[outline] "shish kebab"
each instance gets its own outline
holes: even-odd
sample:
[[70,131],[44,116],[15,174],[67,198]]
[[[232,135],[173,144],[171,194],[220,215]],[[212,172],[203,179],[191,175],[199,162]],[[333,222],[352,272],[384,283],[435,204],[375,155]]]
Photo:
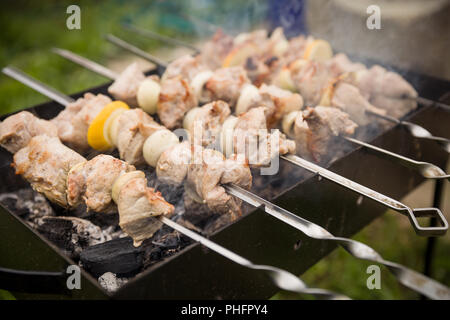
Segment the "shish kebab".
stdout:
[[[387,110],[391,115],[386,114],[379,109],[367,108],[366,113],[403,126],[416,138],[433,140],[450,153],[450,143],[449,139],[434,136],[424,128],[416,124],[397,119],[415,107],[415,101],[427,105],[438,105],[442,107],[442,103],[430,101],[418,96],[414,88],[395,72],[391,72],[382,67],[377,65],[367,69],[363,64],[351,62],[345,54],[338,54],[333,57],[331,46],[326,41],[309,37],[300,36],[287,40],[283,33],[282,28],[276,28],[269,38],[266,30],[258,30],[248,33],[243,33],[233,39],[219,30],[194,59],[200,62],[207,64],[210,69],[240,65],[244,67],[249,73],[249,77],[255,84],[259,85],[263,82],[276,84],[282,88],[301,92],[308,105],[315,104],[328,105],[333,104],[341,108],[347,109],[343,103],[349,101],[342,98],[349,93],[359,95],[352,86],[358,88],[362,96],[373,105]],[[108,35],[108,40],[131,51],[152,62],[157,64],[160,60],[135,47],[129,45],[112,35]],[[390,105],[395,107],[385,108]],[[444,106],[449,110],[450,106]],[[370,146],[359,144],[369,148]]]
[[268,265],[258,265],[229,250],[170,219],[175,207],[165,201],[161,194],[148,187],[144,172],[135,169],[135,167],[109,155],[99,155],[90,160],[87,159],[61,143],[57,136],[57,127],[49,121],[39,119],[27,112],[18,113],[23,119],[19,131],[15,133],[17,139],[11,139],[7,142],[3,141],[2,146],[10,150],[17,150],[14,154],[14,166],[17,174],[21,174],[32,186],[37,191],[43,193],[51,201],[61,206],[75,208],[84,201],[87,208],[96,212],[103,212],[106,208],[97,206],[99,202],[108,202],[108,208],[117,207],[120,219],[120,228],[137,242],[143,241],[142,234],[148,236],[153,234],[164,224],[230,260],[244,267],[265,273],[279,289],[302,294],[307,294],[323,299],[349,299],[347,296],[323,289],[307,287],[303,281],[288,271]]
[[[302,96],[286,102],[288,94],[273,85],[261,84],[260,89],[244,80],[249,78],[243,68],[235,67],[229,67],[218,69],[213,72],[209,70],[203,71],[204,67],[198,61],[198,57],[184,56],[177,59],[168,65],[163,64],[148,54],[128,43],[112,35],[108,35],[107,39],[117,45],[157,64],[162,67],[167,66],[161,82],[150,85],[145,82],[140,86],[139,82],[131,82],[133,73],[138,80],[140,71],[130,65],[120,76],[112,79],[126,79],[127,81],[116,81],[117,86],[110,90],[111,95],[123,98],[133,92],[127,88],[134,87],[139,87],[141,96],[145,96],[149,92],[154,91],[154,98],[150,101],[157,101],[156,97],[158,92],[166,93],[172,100],[175,94],[174,85],[181,81],[189,80],[191,89],[197,97],[197,102],[206,102],[212,98],[224,100],[232,105],[238,115],[246,111],[253,106],[261,104],[268,104],[267,114],[269,127],[284,117],[288,124],[283,125],[284,133],[291,137],[299,135],[302,140],[309,129],[301,113],[294,109],[300,108],[303,103]],[[344,77],[332,77],[331,84],[326,86],[319,105],[336,107],[349,114],[357,124],[365,126],[368,122],[367,115],[380,115],[387,118],[386,110],[372,106],[353,84],[345,82],[337,86],[338,82]],[[443,170],[431,164],[410,159],[393,152],[372,145],[352,137],[340,135],[343,139],[367,148],[404,166],[414,169],[427,178],[449,179],[450,175],[445,174]],[[170,128],[177,126],[181,117],[193,106],[193,100],[187,103],[178,103],[174,108],[172,101],[162,102],[152,105],[148,104],[146,109],[151,113],[156,109],[161,121]],[[102,68],[96,64],[65,50],[54,49],[55,53],[97,72]],[[390,92],[416,92],[405,80],[398,75],[383,69],[381,73],[399,84],[396,89]],[[307,81],[301,80],[302,86],[306,85],[306,91],[300,92],[309,96],[321,97],[316,89],[312,90]],[[450,143],[447,139],[435,137],[437,142],[450,152]],[[424,129],[406,121],[405,125],[424,135],[428,136]],[[274,99],[282,101],[282,111],[272,100]],[[309,156],[301,153],[306,148],[296,148],[304,158]],[[313,61],[301,60],[302,64],[317,63]],[[183,82],[187,94],[189,93],[188,86]],[[317,80],[311,80],[313,87],[317,84]],[[323,71],[318,81],[323,82]],[[316,65],[312,65],[314,78],[315,70]],[[99,74],[108,75],[107,71]],[[288,129],[294,127],[297,131]],[[300,146],[302,142],[296,139]],[[181,74],[181,78],[175,76]]]
[[[408,287],[429,297],[439,299],[450,297],[450,289],[416,272],[398,264],[383,259],[379,254],[369,247],[364,244],[350,239],[335,237],[327,231],[321,227],[299,217],[239,187],[234,186],[231,188],[224,186],[230,193],[241,198],[245,197],[245,201],[258,207],[262,205],[265,209],[265,211],[294,227],[300,230],[310,237],[317,239],[336,241],[355,257],[372,261],[383,264],[397,277],[398,281]],[[29,85],[33,82],[33,88],[52,97],[58,96],[60,100],[70,101],[71,97],[67,97],[48,87],[20,73],[14,72],[17,78]],[[113,183],[112,194],[113,200],[119,197],[115,196],[114,185],[117,185],[126,187],[129,180],[137,178],[134,170],[127,178],[127,174],[119,177],[118,182]],[[31,124],[29,134],[36,134],[36,124]],[[9,139],[9,141],[17,141],[17,139]],[[163,220],[167,224],[173,222]],[[47,126],[44,133],[48,132]],[[38,121],[46,121],[33,118]],[[69,175],[72,171],[73,170],[69,170]],[[140,174],[136,175],[140,178]]]
[[[437,208],[430,208],[412,209],[396,200],[390,198],[355,182],[334,173],[309,161],[288,153],[294,151],[289,146],[292,141],[281,138],[278,150],[282,159],[299,166],[363,195],[381,203],[394,210],[404,214],[406,211],[411,223],[416,231],[419,235],[442,234],[448,229],[447,223],[441,211]],[[133,64],[122,73],[123,77],[119,77],[108,89],[111,94],[116,93],[119,85],[123,88],[137,87],[136,82],[141,85],[136,97],[136,90],[122,90],[122,92],[128,92],[129,98],[134,95],[134,99],[141,101],[140,106],[147,110],[154,113],[156,109],[156,105],[161,106],[160,100],[165,105],[174,99],[168,99],[169,95],[154,89],[159,87],[153,85],[159,85],[155,80],[148,80],[152,85],[147,87],[145,83],[148,79],[141,73],[140,78],[146,79],[139,82],[134,81],[135,77],[130,78],[131,74],[136,72],[137,65]],[[329,111],[340,113],[339,109],[326,107],[321,109],[310,109],[310,111],[314,116],[310,117],[318,122],[322,122],[319,118],[325,120],[324,123],[318,123],[318,138],[322,134],[325,128],[326,134],[332,136],[336,130],[346,130],[346,126],[341,123],[337,125],[330,124],[330,128],[323,124],[331,123],[326,121]],[[66,50],[56,49],[55,51],[62,54],[66,58],[92,70],[101,68],[106,69],[106,68],[95,63],[96,68],[89,67],[93,62],[85,58],[76,55]],[[424,216],[434,215],[439,218],[441,226],[435,227],[424,227],[420,226],[415,215]],[[229,141],[233,139],[227,138],[232,132],[237,123],[237,119],[230,118],[226,123],[222,121],[215,123],[216,127],[221,128],[223,123],[225,138],[221,140]],[[175,109],[183,109],[178,106],[184,104],[183,98],[179,98],[174,106],[172,103],[165,108],[169,113],[173,114]],[[162,85],[170,83],[169,90],[176,88],[174,82],[185,81],[179,76],[172,79],[167,79],[161,83]],[[430,170],[430,176],[434,173],[435,177],[444,172],[436,167],[428,163],[429,168],[437,168],[438,171]],[[324,110],[324,116],[317,118],[317,110]],[[300,138],[305,137],[305,133],[302,127],[299,127]],[[265,129],[265,122],[258,121],[259,129]],[[182,90],[189,92],[190,87],[186,84],[182,86]],[[327,151],[327,144],[322,142],[321,149]],[[341,117],[340,122],[348,123],[348,119]],[[193,96],[189,93],[185,93],[188,98]],[[145,107],[142,101],[149,102]],[[191,107],[194,112],[194,116],[197,108]],[[188,122],[189,115],[183,121]],[[323,139],[328,143],[331,139]],[[186,110],[178,112],[184,114]],[[254,124],[249,127],[255,129]],[[228,150],[228,146],[221,150]],[[252,122],[252,117],[247,120]],[[307,135],[312,134],[308,130]],[[226,151],[226,155],[232,154]],[[119,96],[125,97],[124,93]],[[234,68],[227,68],[226,71]],[[130,79],[126,82],[124,79]],[[301,139],[298,145],[301,145]],[[443,176],[445,179],[449,176]]]
[[[235,57],[243,62],[247,55],[251,55],[253,60],[262,46],[261,43],[267,42],[271,42],[272,53],[278,59],[286,59],[288,63],[299,58],[305,58],[311,55],[321,58],[328,59],[332,54],[332,50],[329,44],[325,41],[310,36],[306,37],[302,35],[288,39],[284,35],[283,29],[281,27],[274,29],[270,36],[266,30],[256,30],[252,32],[242,33],[233,38],[223,33],[220,27],[214,28],[214,34],[211,39],[202,49],[183,41],[165,36],[158,33],[129,24],[121,24],[127,29],[146,37],[159,40],[173,45],[186,47],[193,50],[195,54],[209,55],[207,51],[220,54],[215,58],[216,65],[220,65],[222,57],[222,62],[236,60],[231,58]],[[450,110],[450,106],[439,101],[435,101],[420,97],[415,92],[411,95],[398,97],[398,98],[408,100],[415,100],[419,103],[426,105],[435,105],[446,110]],[[338,53],[335,57],[338,68],[341,63],[350,67],[349,61],[345,55]],[[361,71],[365,69],[363,65],[356,63],[350,71]],[[369,71],[375,76],[379,76],[381,69],[377,66]],[[260,70],[268,69],[260,66]],[[243,52],[245,54],[235,54]],[[250,46],[247,45],[252,42]]]

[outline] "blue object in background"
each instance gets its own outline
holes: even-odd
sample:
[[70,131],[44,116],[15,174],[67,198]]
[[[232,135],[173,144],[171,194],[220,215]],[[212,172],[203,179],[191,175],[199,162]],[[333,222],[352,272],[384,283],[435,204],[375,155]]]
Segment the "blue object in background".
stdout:
[[306,5],[305,0],[269,0],[268,14],[268,18],[270,26],[272,30],[279,26],[283,27],[285,35],[289,37],[307,33],[306,20]]

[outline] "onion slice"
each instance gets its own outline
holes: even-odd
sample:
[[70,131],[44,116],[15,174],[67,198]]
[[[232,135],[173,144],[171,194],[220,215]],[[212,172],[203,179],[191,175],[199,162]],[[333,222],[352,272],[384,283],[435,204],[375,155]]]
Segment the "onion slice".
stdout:
[[197,99],[200,103],[204,103],[208,101],[208,98],[203,95],[203,93],[204,87],[207,81],[213,76],[213,72],[209,70],[201,72],[194,77],[191,82],[191,86]]
[[225,157],[227,158],[234,153],[233,146],[233,137],[234,129],[238,121],[238,118],[234,116],[229,116],[225,121],[222,126],[220,141],[221,150]]
[[256,100],[259,99],[260,96],[258,88],[252,84],[246,84],[242,90],[236,105],[235,114],[239,115],[247,111],[251,103]]
[[161,88],[160,84],[155,81],[151,79],[145,79],[140,85],[138,89],[137,96],[137,100],[139,107],[143,109],[146,112],[152,115],[156,113],[157,109],[157,105]]
[[143,155],[145,160],[150,166],[155,167],[160,156],[164,151],[173,146],[179,143],[179,138],[172,132],[166,129],[162,129],[164,130],[159,130],[155,132],[147,138],[144,144],[143,149]]
[[144,172],[140,171],[132,171],[123,174],[117,178],[113,184],[112,188],[112,192],[111,194],[112,198],[117,205],[118,201],[118,200],[121,189],[130,181],[133,179],[141,178],[145,178],[145,176]]
[[299,111],[292,111],[284,116],[282,122],[282,128],[284,133],[289,137],[293,137],[294,135],[293,130],[293,126],[297,117],[302,113]]

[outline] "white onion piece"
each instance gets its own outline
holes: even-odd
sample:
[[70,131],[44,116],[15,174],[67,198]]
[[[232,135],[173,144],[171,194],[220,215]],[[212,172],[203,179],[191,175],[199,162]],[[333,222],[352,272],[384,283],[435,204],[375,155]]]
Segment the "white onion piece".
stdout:
[[225,121],[222,126],[220,141],[221,150],[225,157],[227,158],[234,153],[233,146],[233,137],[234,129],[238,121],[238,118],[234,116],[229,116]]
[[118,201],[118,200],[121,189],[127,184],[130,180],[138,178],[145,178],[145,176],[144,172],[140,171],[132,171],[121,175],[114,181],[111,194],[112,198],[117,205]]
[[287,68],[283,68],[278,74],[274,80],[274,84],[283,89],[293,92],[297,91],[294,83],[292,79],[290,70]]
[[151,79],[145,79],[140,85],[138,89],[137,96],[137,100],[139,107],[143,109],[146,112],[150,114],[155,114],[157,110],[157,105],[161,88],[160,84],[155,81]]
[[276,44],[273,49],[273,53],[276,54],[274,55],[279,57],[281,56],[288,50],[289,46],[289,42],[285,39],[283,39],[276,43]]
[[239,115],[247,111],[251,102],[258,99],[260,95],[259,96],[259,91],[257,87],[251,84],[246,84],[242,90],[236,105],[235,114]]
[[301,113],[300,111],[292,111],[284,116],[282,122],[282,127],[283,131],[288,137],[292,137],[294,134],[292,129],[296,119]]
[[150,166],[155,167],[160,156],[164,151],[173,146],[179,143],[179,138],[172,132],[166,129],[162,129],[164,130],[159,130],[155,132],[147,138],[144,144],[143,149],[143,155],[145,160]]
[[110,117],[111,119],[110,125],[109,123],[108,126],[108,139],[110,139],[113,146],[117,146],[118,142],[118,141],[119,121],[121,117],[122,113],[122,112],[115,117],[114,118]]
[[[121,114],[127,110],[127,109],[120,108],[111,113],[110,115],[105,122],[103,129],[104,131],[104,137],[107,142],[111,145],[116,146],[118,123],[118,118],[119,120]],[[113,141],[113,135],[115,139]],[[113,133],[114,130],[114,134],[111,133]]]
[[209,79],[213,76],[213,72],[209,70],[201,72],[194,77],[191,82],[191,86],[193,90],[195,95],[200,103],[204,103],[207,102],[208,98],[203,96],[203,94],[204,86]]
[[183,128],[188,131],[189,134],[192,131],[195,119],[198,113],[201,109],[200,107],[195,107],[188,111],[183,120]]

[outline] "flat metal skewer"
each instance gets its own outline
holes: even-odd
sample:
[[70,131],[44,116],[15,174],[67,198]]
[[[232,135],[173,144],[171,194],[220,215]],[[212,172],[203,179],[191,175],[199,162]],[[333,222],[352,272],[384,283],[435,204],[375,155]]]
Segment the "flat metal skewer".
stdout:
[[[355,258],[376,262],[387,266],[390,272],[392,272],[399,282],[411,289],[432,299],[450,299],[450,289],[430,278],[399,264],[385,260],[374,250],[368,246],[360,242],[348,238],[336,237],[320,226],[298,216],[262,198],[247,190],[235,185],[224,185],[228,192],[252,206],[259,207],[263,206],[266,213],[283,222],[295,228],[303,233],[307,236],[315,239],[336,241]],[[263,270],[269,273],[275,272],[275,279],[289,279],[291,276],[286,275],[282,277],[274,271],[273,267],[253,265],[249,265],[249,261],[230,252],[224,253],[231,256],[224,255],[237,263],[241,264],[253,269]],[[9,74],[18,73],[22,76],[13,79],[23,79],[28,78],[26,84],[35,80],[17,69],[9,67]],[[40,82],[32,88],[43,86],[39,91],[41,93],[57,91]],[[211,245],[211,242],[199,235],[196,235],[194,240]],[[317,294],[326,296],[331,294],[328,291],[324,293],[322,289],[308,289],[308,293],[313,294],[310,290],[319,290]],[[65,97],[66,105],[74,101],[72,98],[59,93],[61,97]],[[171,226],[176,223],[167,218],[163,218],[163,222]],[[294,282],[296,289],[301,290],[299,284]],[[179,230],[190,230],[178,225],[177,228],[183,228]],[[213,250],[218,246],[212,242]],[[319,170],[326,170],[316,165]],[[308,161],[298,158],[306,162]],[[314,170],[314,166],[310,169]]]
[[[165,217],[159,217],[160,221],[173,229],[185,235],[195,241],[200,243],[206,247],[228,259],[246,268],[265,273],[279,289],[302,294],[308,294],[321,299],[346,300],[350,299],[347,296],[323,289],[307,287],[303,281],[293,274],[285,270],[273,266],[253,264],[252,262],[212,241],[193,231],[188,229],[181,225]],[[65,106],[75,101],[74,99],[61,93],[56,90],[29,76],[14,67],[6,67],[2,69],[3,73],[13,78],[61,104]]]
[[[280,156],[280,158],[312,172],[319,174],[328,179],[362,195],[373,199],[396,211],[407,215],[416,233],[422,236],[433,236],[445,234],[448,228],[448,223],[439,208],[417,208],[413,209],[395,200],[381,194],[373,190],[358,184],[355,182],[332,172],[304,159],[294,156],[289,155],[287,156]],[[415,213],[419,216],[432,216],[438,218],[440,226],[436,227],[424,227],[419,224],[416,218]],[[89,68],[90,64],[82,64],[80,65],[95,73],[95,70]],[[383,152],[380,154],[386,155],[391,152],[380,148]],[[74,59],[71,59],[69,55],[64,56],[74,62],[78,62]],[[405,158],[401,163],[407,162],[408,158]],[[427,164],[432,168],[433,164]],[[359,140],[354,140],[359,142]]]

